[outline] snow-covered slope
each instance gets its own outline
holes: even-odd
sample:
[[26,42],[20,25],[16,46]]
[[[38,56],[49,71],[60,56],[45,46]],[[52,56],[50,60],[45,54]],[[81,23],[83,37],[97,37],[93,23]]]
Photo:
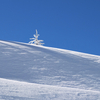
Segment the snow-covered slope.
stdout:
[[99,56],[83,53],[67,50],[61,49],[42,46],[31,45],[26,43],[3,41],[1,39],[0,44],[0,100],[100,100],[100,56]]

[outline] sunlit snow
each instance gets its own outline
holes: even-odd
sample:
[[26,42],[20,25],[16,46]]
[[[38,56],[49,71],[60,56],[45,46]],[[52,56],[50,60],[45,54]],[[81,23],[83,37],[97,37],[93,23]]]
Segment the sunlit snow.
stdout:
[[0,44],[0,100],[100,100],[100,56],[83,53],[79,52],[61,49],[49,47],[30,44],[24,43],[15,42],[3,41],[1,39]]

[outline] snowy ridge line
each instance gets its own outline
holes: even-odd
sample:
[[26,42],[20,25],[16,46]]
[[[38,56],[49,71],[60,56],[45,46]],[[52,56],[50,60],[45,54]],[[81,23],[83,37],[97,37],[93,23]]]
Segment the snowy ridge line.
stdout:
[[100,58],[100,56],[98,55],[90,54],[81,52],[75,51],[64,49],[52,47],[50,47],[39,45],[32,44],[20,42],[15,41],[6,41],[0,40],[0,42],[8,44],[8,42],[11,42],[9,44],[13,45],[13,43],[23,45],[23,44],[27,46],[31,46],[29,45],[33,46],[40,47],[51,50],[55,51],[59,51],[61,53],[68,53],[80,56],[86,55],[85,56],[97,57]]
[[27,46],[28,46],[32,45],[30,46],[40,47],[51,50],[56,51],[58,50],[60,53],[69,53],[80,56],[86,55],[85,56],[97,57],[100,58],[100,56],[98,55],[90,54],[81,52],[75,51],[64,49],[52,47],[43,46],[41,45],[37,45],[26,43],[14,41],[6,41],[0,40],[0,42],[8,44],[8,42],[10,42],[12,46],[13,44],[12,43],[18,44],[23,45],[23,44]]
[[[69,50],[57,48],[44,46],[40,45],[29,44],[25,43],[17,42],[20,44],[24,44],[28,46],[29,45],[37,47],[39,47],[53,51],[55,51],[59,53],[66,54],[70,53],[71,54],[81,57],[93,60],[96,62],[100,63],[100,56],[99,55],[95,55],[86,53],[80,52]],[[15,41],[15,43],[16,43],[16,42]]]
[[41,46],[41,47],[51,50],[64,54],[68,54],[68,53],[78,56],[85,58],[91,59],[92,60],[96,60],[94,61],[100,63],[100,56],[86,53],[74,51],[70,50],[62,49],[58,48],[48,47]]
[[[95,60],[93,61],[96,62],[100,63],[100,56],[99,55],[95,55],[81,52],[74,51],[70,50],[62,49],[58,48],[50,47],[39,45],[30,44],[21,42],[11,41],[6,41],[0,40],[1,43],[4,43],[9,45],[16,46],[20,48],[29,48],[25,46],[32,46],[46,49],[53,51],[55,51],[62,54],[71,54],[81,57],[86,58],[91,60]],[[24,43],[24,47],[23,45]],[[20,45],[22,46],[19,46]]]
[[[8,79],[0,78],[0,86],[4,86],[8,84],[18,84],[16,85],[21,84],[26,85],[35,86],[39,88],[40,87],[54,88],[57,88],[66,90],[77,91],[90,92],[96,93],[100,93],[100,91],[91,90],[87,90],[83,89],[75,88],[64,87],[51,85],[46,85],[42,84],[32,83],[22,81],[12,80]],[[6,84],[6,82],[7,82],[7,83]]]
[[[48,47],[39,45],[40,46],[36,45],[32,45],[34,46],[43,48],[53,51],[63,54],[70,54],[74,55],[85,58],[93,60],[96,62],[100,63],[100,56],[99,55],[95,55],[81,52],[69,50],[57,48],[52,47]],[[28,45],[28,44],[27,43],[27,45]]]
[[[7,44],[16,47],[16,46],[20,48],[28,48],[26,46],[23,46],[23,45],[22,46],[20,42],[13,42],[13,41],[3,41],[3,40],[0,40],[1,43]],[[24,44],[24,43],[23,44]],[[21,46],[20,45],[21,45]]]

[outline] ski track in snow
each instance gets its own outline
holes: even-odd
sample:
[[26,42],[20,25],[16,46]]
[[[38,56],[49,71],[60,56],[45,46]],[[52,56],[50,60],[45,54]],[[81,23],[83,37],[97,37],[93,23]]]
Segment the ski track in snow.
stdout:
[[100,56],[83,53],[74,51],[55,48],[42,46],[32,45],[26,43],[14,42],[4,41],[0,41],[0,100],[100,100]]

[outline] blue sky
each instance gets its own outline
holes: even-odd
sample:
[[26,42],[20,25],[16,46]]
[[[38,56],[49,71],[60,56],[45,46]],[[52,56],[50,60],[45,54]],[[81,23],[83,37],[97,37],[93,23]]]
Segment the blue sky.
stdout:
[[45,46],[55,47],[60,48],[77,51],[94,54],[99,55],[100,55],[100,0],[0,0],[0,39],[3,40],[8,40],[13,41],[24,42],[26,43],[30,41],[29,38],[33,37],[33,34],[35,34],[35,29],[37,29],[39,34],[40,34],[39,39],[40,39],[44,40]]

